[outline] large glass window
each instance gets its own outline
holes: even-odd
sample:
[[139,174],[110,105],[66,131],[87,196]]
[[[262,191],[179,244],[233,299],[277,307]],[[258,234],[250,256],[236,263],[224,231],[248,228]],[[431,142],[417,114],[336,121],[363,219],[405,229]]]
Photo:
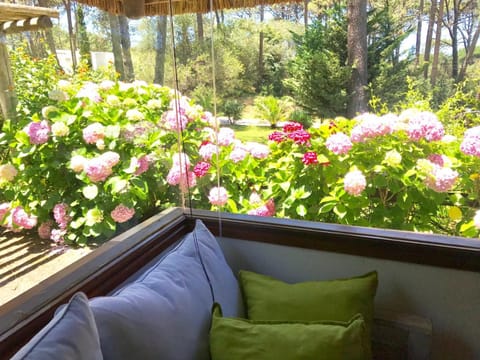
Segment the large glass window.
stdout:
[[[478,238],[480,226],[480,96],[477,48],[479,25],[477,6],[444,9],[444,21],[428,21],[433,10],[390,1],[302,3],[267,5],[246,9],[219,10],[209,13],[162,14],[133,20],[68,0],[54,7],[61,12],[52,29],[1,34],[0,69],[11,72],[13,81],[8,91],[16,96],[16,108],[4,109],[0,161],[0,219],[12,244],[19,232],[31,242],[59,252],[69,247],[96,246],[161,210],[176,206],[238,213]],[[13,261],[4,253],[1,261]]]

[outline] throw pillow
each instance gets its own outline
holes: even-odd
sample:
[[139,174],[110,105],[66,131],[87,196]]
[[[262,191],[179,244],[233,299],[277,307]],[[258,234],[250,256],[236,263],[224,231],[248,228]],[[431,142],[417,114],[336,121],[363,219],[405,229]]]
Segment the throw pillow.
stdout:
[[216,240],[201,221],[197,221],[194,231],[186,236],[177,246],[137,280],[127,285],[112,296],[95,298],[90,302],[98,327],[103,355],[106,360],[155,359],[183,360],[188,359],[208,360],[209,356],[208,334],[211,321],[211,310],[213,302],[209,283],[205,275],[204,268],[210,280],[215,298],[224,307],[229,316],[239,316],[240,290],[236,279],[228,265]]
[[243,360],[247,359],[264,360],[316,360],[320,359],[337,360],[364,360],[371,359],[366,328],[362,317],[359,313],[347,322],[336,322],[332,321],[316,322],[257,321],[234,318],[223,318],[219,306],[215,305],[213,311],[213,317],[210,335],[210,344],[212,360]]
[[65,359],[88,360],[99,360],[103,359],[101,351],[97,329],[93,315],[89,306],[87,297],[82,293],[76,293],[71,299],[69,303],[59,311],[49,323],[26,344],[11,360],[24,360],[28,359],[37,360],[61,360]]
[[359,313],[363,315],[369,334],[372,327],[374,311],[374,300],[378,283],[376,271],[361,276],[344,279],[325,281],[312,281],[289,284],[271,277],[247,271],[240,271],[240,281],[244,297],[248,319],[256,320],[275,320],[308,321],[326,320],[341,321],[349,321],[354,315]]

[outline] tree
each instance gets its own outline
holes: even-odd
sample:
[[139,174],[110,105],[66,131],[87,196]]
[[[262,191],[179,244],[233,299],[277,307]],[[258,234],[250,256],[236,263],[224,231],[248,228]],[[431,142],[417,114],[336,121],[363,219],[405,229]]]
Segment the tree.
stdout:
[[81,60],[87,64],[90,68],[92,65],[92,61],[90,51],[90,42],[88,37],[84,14],[83,10],[83,6],[77,3],[76,12],[76,16],[78,31],[78,40]]
[[480,35],[480,22],[478,22],[477,27],[470,44],[468,48],[467,53],[464,60],[458,77],[458,81],[462,81],[465,77],[467,67],[470,63],[473,58],[474,53],[476,48],[476,45],[479,39]]
[[349,0],[347,10],[347,21],[348,25],[347,36],[347,46],[348,58],[347,62],[351,70],[351,74],[348,89],[347,116],[352,117],[359,113],[367,112],[367,94],[366,87],[368,83],[368,78],[367,63],[368,59],[367,54],[367,0]]
[[438,65],[440,52],[441,38],[441,34],[443,19],[444,0],[439,0],[437,19],[434,50],[433,59],[431,73],[431,84],[435,87],[438,71]]
[[68,31],[69,37],[69,41],[72,59],[72,69],[74,72],[77,67],[76,50],[76,46],[75,35],[73,30],[72,9],[72,4],[71,0],[62,0],[63,4],[64,4],[67,16]]
[[418,8],[417,19],[417,31],[416,35],[415,56],[415,65],[418,66],[420,58],[421,45],[422,35],[423,13],[424,9],[424,0],[420,0],[419,9]]
[[116,72],[120,75],[121,81],[126,79],[125,75],[125,71],[123,61],[123,57],[120,37],[120,27],[117,15],[110,14],[108,15],[110,24],[111,34],[112,50],[114,57],[114,64]]
[[165,62],[166,46],[167,24],[167,16],[158,16],[156,19],[157,30],[157,34],[155,42],[155,51],[156,55],[154,79],[154,83],[160,84],[164,84],[165,72]]
[[423,68],[424,74],[424,78],[427,79],[428,77],[429,67],[431,48],[433,37],[433,30],[435,22],[436,8],[436,0],[431,0],[431,5],[429,13],[429,18],[426,39],[425,43],[424,58],[424,64]]
[[125,78],[126,81],[133,81],[135,78],[133,64],[130,50],[131,46],[129,28],[127,16],[121,15],[118,18],[120,33],[120,41],[122,49]]

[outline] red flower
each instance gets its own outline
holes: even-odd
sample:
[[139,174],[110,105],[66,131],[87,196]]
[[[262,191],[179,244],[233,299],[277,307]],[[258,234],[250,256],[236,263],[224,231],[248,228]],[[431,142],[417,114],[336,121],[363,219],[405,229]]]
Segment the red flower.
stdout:
[[316,152],[306,152],[303,157],[302,162],[306,165],[317,164],[318,162],[317,156]]
[[201,148],[201,146],[209,144],[211,142],[208,140],[203,140],[200,146]]
[[311,137],[311,136],[307,131],[303,130],[296,130],[296,131],[289,133],[288,136],[291,139],[297,144],[304,145],[308,143]]
[[301,123],[290,121],[285,124],[283,128],[283,131],[289,133],[296,131],[303,130],[303,126]]
[[269,140],[274,141],[278,143],[280,143],[285,140],[286,136],[286,134],[282,132],[276,131],[272,133],[268,136]]
[[211,165],[208,162],[202,161],[195,165],[193,170],[194,174],[198,177],[202,177],[202,176],[206,175]]

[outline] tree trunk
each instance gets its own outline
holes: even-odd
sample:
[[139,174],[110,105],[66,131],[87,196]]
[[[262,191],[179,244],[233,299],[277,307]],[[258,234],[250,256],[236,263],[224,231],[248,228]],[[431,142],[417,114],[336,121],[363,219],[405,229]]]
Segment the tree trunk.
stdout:
[[264,14],[264,5],[260,5],[260,22],[261,30],[259,34],[259,46],[258,67],[258,84],[257,89],[260,90],[263,84],[264,70],[264,34],[263,30]]
[[348,88],[349,97],[347,107],[347,116],[353,117],[359,113],[367,112],[367,97],[366,88],[368,79],[367,64],[367,0],[348,0],[347,17],[348,26],[347,31],[347,40],[348,64],[352,70]]
[[465,78],[467,66],[472,63],[472,61],[476,47],[478,41],[480,36],[480,22],[479,22],[476,29],[466,55],[460,71],[458,77],[458,82],[463,81],[464,77]]
[[415,58],[415,65],[417,66],[419,65],[421,48],[422,32],[423,17],[424,5],[424,0],[420,0],[419,8],[417,18],[417,30],[416,37]]
[[459,6],[460,0],[454,0],[453,16],[453,20],[451,36],[452,44],[452,77],[457,80],[458,76],[458,70],[459,66],[458,53],[458,27],[460,12]]
[[435,23],[436,5],[436,0],[431,0],[431,6],[429,14],[429,20],[425,44],[424,61],[424,69],[423,67],[424,74],[424,78],[427,79],[428,77],[430,57],[431,48],[433,35],[433,28]]
[[304,0],[304,14],[303,12],[304,23],[305,31],[307,30],[308,26],[308,8],[309,0]]
[[157,32],[155,48],[156,50],[156,59],[155,66],[154,83],[159,84],[164,84],[165,64],[166,44],[167,22],[167,16],[157,16]]
[[[54,55],[58,66],[61,70],[62,68],[56,51],[56,47],[54,38],[51,29],[45,29],[44,32],[45,36],[45,40],[49,49],[50,53]],[[38,3],[40,7],[48,7],[48,2],[45,0],[38,0]]]
[[197,13],[196,15],[197,25],[197,41],[201,44],[203,44],[204,40],[204,31],[203,20],[203,16],[201,13]]
[[83,9],[81,4],[78,4],[76,10],[76,15],[77,33],[79,38],[78,43],[80,52],[80,56],[81,60],[85,62],[90,69],[92,66],[92,61],[90,49],[90,44],[88,36],[87,31]]
[[435,86],[438,73],[438,65],[440,52],[441,38],[441,34],[443,21],[444,5],[444,0],[439,0],[438,14],[437,15],[436,32],[434,50],[432,65],[431,74],[431,85]]
[[125,75],[126,81],[133,81],[135,78],[133,64],[131,56],[130,48],[131,46],[129,30],[128,20],[126,16],[120,15],[118,19],[120,27],[121,42],[124,64]]
[[125,81],[125,72],[123,64],[123,57],[121,45],[120,34],[120,29],[118,19],[118,17],[114,15],[109,13],[108,15],[110,24],[111,35],[112,45],[112,50],[114,57],[114,64],[116,72],[120,75],[120,80]]
[[13,76],[11,70],[10,62],[8,54],[8,50],[6,44],[6,38],[4,33],[0,31],[0,107],[1,113],[5,119],[9,118],[13,118],[15,115],[16,102],[16,98],[14,88]]
[[70,47],[72,59],[72,69],[74,72],[77,67],[76,51],[75,40],[74,41],[75,36],[73,31],[72,12],[71,5],[72,5],[70,0],[63,0],[63,4],[64,4],[67,15],[68,30],[69,36]]

